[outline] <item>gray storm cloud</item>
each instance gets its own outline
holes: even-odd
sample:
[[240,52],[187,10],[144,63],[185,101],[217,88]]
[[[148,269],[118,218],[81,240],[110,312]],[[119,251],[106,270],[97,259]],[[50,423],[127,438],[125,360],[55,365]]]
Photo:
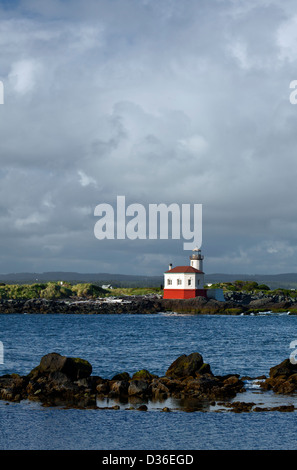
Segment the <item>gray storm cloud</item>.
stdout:
[[81,1],[57,1],[39,2],[27,0],[0,8],[0,78],[4,84],[5,104],[0,106],[0,211],[1,253],[0,272],[49,270],[161,274],[170,262],[177,264],[187,263],[189,252],[183,250],[183,240],[97,240],[94,236],[94,208],[101,203],[115,204],[117,195],[125,195],[128,203],[203,204],[203,249],[206,272],[271,273],[295,271],[296,241],[296,140],[297,108],[289,102],[291,80],[296,79],[296,37],[297,9],[293,2],[276,0],[263,2],[222,0],[181,2],[176,0],[140,1],[117,0]]

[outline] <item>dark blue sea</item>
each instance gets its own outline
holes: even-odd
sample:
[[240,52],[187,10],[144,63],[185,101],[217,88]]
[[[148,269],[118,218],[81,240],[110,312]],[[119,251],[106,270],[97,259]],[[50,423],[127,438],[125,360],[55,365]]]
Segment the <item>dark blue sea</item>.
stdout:
[[[0,315],[0,340],[4,347],[4,364],[0,364],[0,375],[13,373],[26,374],[39,363],[42,356],[50,352],[87,359],[93,366],[93,375],[109,378],[119,372],[126,371],[131,374],[144,368],[157,375],[164,375],[170,364],[181,354],[200,353],[216,375],[234,373],[244,376],[256,377],[269,374],[269,369],[291,355],[290,343],[297,339],[297,316],[267,313],[259,315],[226,316],[222,315],[207,316],[166,314],[138,315],[44,315],[18,314]],[[204,407],[192,412],[183,411],[178,402],[149,403],[147,412],[126,409],[128,404],[120,403],[120,410],[94,410],[66,409],[62,407],[45,408],[35,402],[23,401],[19,403],[0,402],[0,450],[293,450],[297,449],[296,428],[296,412],[261,412],[237,413],[219,409],[217,405]],[[271,392],[261,392],[253,380],[247,380],[245,392],[235,399],[239,401],[252,401],[262,406],[282,404],[294,404],[297,408],[297,396],[286,397],[275,395]],[[169,413],[160,412],[165,405],[173,410]]]

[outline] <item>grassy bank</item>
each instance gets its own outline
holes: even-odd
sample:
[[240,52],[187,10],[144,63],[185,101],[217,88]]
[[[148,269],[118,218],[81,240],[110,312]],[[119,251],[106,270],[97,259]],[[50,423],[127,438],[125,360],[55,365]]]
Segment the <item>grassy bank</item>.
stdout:
[[0,299],[10,299],[14,300],[19,299],[33,299],[37,298],[51,300],[78,297],[89,299],[100,297],[136,295],[142,295],[162,293],[161,288],[126,288],[104,289],[94,284],[88,283],[71,284],[66,282],[49,282],[47,283],[23,284],[0,284]]
[[249,294],[256,294],[261,292],[268,296],[271,295],[282,295],[294,298],[297,297],[297,290],[293,289],[278,288],[273,290],[265,284],[259,284],[254,281],[246,281],[236,280],[238,281],[212,284],[210,288],[219,288],[223,289],[223,292],[237,292]]
[[110,295],[117,296],[123,296],[138,295],[140,296],[152,294],[159,294],[163,295],[163,291],[161,288],[155,287],[149,288],[139,287],[137,288],[115,288],[110,291]]
[[105,297],[103,296],[109,295],[109,291],[106,290],[92,284],[80,284],[72,285],[67,283],[51,282],[46,283],[24,284],[23,285],[13,284],[0,285],[0,299],[27,299],[42,298],[50,300],[53,299],[62,299],[74,297],[81,297],[92,298],[100,296]]
[[[104,289],[98,285],[91,283],[81,283],[73,284],[66,282],[48,282],[44,283],[22,284],[0,284],[0,299],[10,299],[14,300],[21,299],[32,299],[36,298],[52,300],[59,299],[64,299],[76,297],[93,299],[98,297],[123,296],[142,296],[152,294],[156,294],[163,295],[163,290],[159,287],[119,287],[111,289]],[[236,281],[233,283],[224,283],[212,284],[210,288],[222,288],[225,293],[230,291],[254,294],[261,292],[268,296],[277,294],[287,296],[292,298],[297,297],[297,290],[279,289],[271,290],[268,286],[254,282],[246,281]]]

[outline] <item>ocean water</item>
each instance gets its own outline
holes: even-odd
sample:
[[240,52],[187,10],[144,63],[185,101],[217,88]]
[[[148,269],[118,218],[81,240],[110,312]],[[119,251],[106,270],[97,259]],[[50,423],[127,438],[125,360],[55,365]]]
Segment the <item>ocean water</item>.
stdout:
[[[269,368],[288,358],[292,350],[289,343],[297,339],[297,317],[284,314],[268,314],[249,316],[208,316],[165,314],[139,315],[0,315],[0,339],[4,348],[4,363],[0,365],[0,375],[12,373],[26,374],[39,363],[42,356],[50,352],[87,359],[93,366],[92,374],[110,378],[116,373],[126,371],[132,374],[143,367],[158,375],[164,375],[170,364],[181,354],[200,353],[216,375],[232,373],[253,377],[269,374]],[[120,403],[120,410],[82,410],[59,407],[45,408],[34,402],[9,403],[0,400],[0,450],[8,450],[182,450],[292,450],[297,448],[296,430],[296,412],[265,412],[235,413],[216,406],[204,405],[192,412],[185,412],[178,401],[168,401],[161,403],[148,403],[148,411],[126,410],[128,403]],[[246,382],[246,391],[235,399],[242,401],[251,401],[267,406],[282,404],[294,404],[297,408],[297,396],[284,397],[276,395],[271,392],[261,393],[252,380]],[[166,405],[172,409],[172,413],[164,413],[160,411]]]

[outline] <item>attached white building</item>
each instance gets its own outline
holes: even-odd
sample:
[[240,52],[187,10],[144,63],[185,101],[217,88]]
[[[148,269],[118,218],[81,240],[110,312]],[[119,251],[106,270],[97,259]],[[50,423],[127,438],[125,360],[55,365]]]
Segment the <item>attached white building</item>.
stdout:
[[172,265],[169,265],[169,270],[164,273],[164,294],[163,298],[172,299],[185,299],[200,296],[206,297],[206,291],[204,288],[204,275],[202,262],[204,257],[201,255],[201,250],[195,249],[190,257],[190,266],[179,266],[172,268]]

